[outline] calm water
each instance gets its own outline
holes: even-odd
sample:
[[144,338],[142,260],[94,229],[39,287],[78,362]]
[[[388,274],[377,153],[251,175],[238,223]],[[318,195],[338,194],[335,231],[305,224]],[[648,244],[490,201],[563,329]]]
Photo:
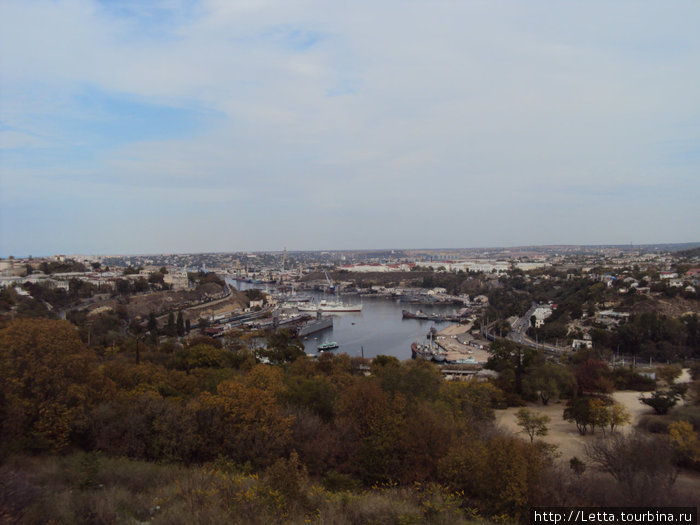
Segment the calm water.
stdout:
[[[325,342],[334,341],[339,344],[339,348],[333,352],[343,352],[353,356],[360,356],[363,348],[365,357],[374,357],[381,354],[394,356],[402,360],[411,358],[410,344],[414,341],[424,341],[429,330],[433,325],[439,330],[450,324],[422,320],[402,319],[402,308],[414,312],[419,309],[425,312],[453,313],[456,308],[452,306],[412,305],[382,298],[351,296],[337,296],[314,293],[309,295],[319,300],[341,301],[345,304],[356,304],[361,302],[363,306],[362,312],[351,312],[334,314],[334,327],[312,334],[303,340],[307,353],[316,353],[318,345]],[[267,292],[265,285],[255,285],[233,281],[229,281],[231,285],[235,286],[239,289],[259,288]]]

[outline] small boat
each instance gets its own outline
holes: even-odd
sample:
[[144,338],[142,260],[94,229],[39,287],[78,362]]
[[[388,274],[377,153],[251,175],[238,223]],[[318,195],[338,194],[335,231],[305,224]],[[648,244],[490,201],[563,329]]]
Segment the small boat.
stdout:
[[336,342],[327,342],[321,344],[317,346],[318,351],[322,351],[333,350],[339,348],[339,344]]

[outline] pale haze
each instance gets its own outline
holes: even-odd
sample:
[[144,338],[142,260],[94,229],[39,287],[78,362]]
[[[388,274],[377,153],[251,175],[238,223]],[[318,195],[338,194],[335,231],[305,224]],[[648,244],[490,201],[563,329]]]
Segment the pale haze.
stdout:
[[0,5],[0,256],[279,250],[463,247],[545,244],[634,244],[697,241],[700,219],[700,2],[366,1],[351,2],[202,0],[178,1],[1,0]]

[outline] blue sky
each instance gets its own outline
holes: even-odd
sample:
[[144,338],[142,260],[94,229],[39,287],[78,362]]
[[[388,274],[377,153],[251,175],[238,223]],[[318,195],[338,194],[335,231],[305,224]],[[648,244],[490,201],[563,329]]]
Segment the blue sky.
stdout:
[[698,241],[700,182],[700,4],[696,2],[574,2],[396,1],[341,3],[296,0],[156,0],[152,1],[6,0],[0,3],[0,256],[265,250],[505,246],[533,244],[618,244]]

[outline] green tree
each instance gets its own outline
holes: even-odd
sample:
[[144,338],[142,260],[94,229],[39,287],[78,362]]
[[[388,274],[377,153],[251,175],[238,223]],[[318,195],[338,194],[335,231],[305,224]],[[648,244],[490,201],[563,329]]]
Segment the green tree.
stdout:
[[157,344],[158,338],[158,322],[156,318],[155,313],[151,311],[149,315],[147,326],[151,339],[155,345]]
[[440,388],[439,406],[456,421],[467,427],[472,427],[478,424],[494,420],[494,408],[505,405],[503,392],[491,383],[479,382],[475,380],[468,381],[443,382]]
[[529,368],[524,379],[524,391],[533,397],[538,396],[543,405],[547,405],[550,399],[562,396],[569,397],[575,389],[575,379],[569,368],[561,365],[549,362],[546,362],[539,365]]
[[563,414],[563,418],[567,421],[575,423],[580,434],[583,435],[587,435],[588,427],[593,424],[593,416],[591,412],[590,398],[584,397],[577,397],[568,402]]
[[681,397],[680,393],[669,390],[667,391],[656,391],[652,393],[650,397],[640,396],[639,400],[643,403],[653,408],[656,413],[660,415],[664,415],[677,404]]
[[183,319],[182,311],[180,310],[178,313],[176,323],[176,335],[179,337],[183,337],[185,334],[185,325]]
[[291,362],[305,355],[303,344],[299,338],[295,337],[287,330],[278,330],[268,336],[265,350],[260,353],[274,363],[280,363]]
[[530,438],[532,444],[535,436],[544,436],[548,434],[548,429],[547,425],[552,419],[546,415],[538,415],[526,408],[520,408],[516,414],[517,423],[522,428],[522,432],[526,433]]
[[173,312],[170,312],[168,316],[165,332],[169,337],[174,337],[177,335],[177,331],[175,323],[175,318]]
[[489,350],[490,356],[485,367],[501,372],[508,371],[512,372],[514,380],[513,385],[514,390],[518,395],[523,395],[523,377],[525,369],[531,357],[532,352],[525,351],[523,347],[511,341],[504,339],[498,339],[491,344]]

